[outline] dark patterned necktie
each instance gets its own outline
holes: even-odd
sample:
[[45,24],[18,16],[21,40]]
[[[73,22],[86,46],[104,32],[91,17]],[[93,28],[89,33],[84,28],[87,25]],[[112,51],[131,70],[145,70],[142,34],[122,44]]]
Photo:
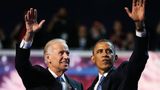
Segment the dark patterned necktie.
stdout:
[[64,82],[64,79],[61,77],[57,77],[56,80],[61,83],[62,82]]
[[72,88],[67,82],[66,83],[62,77],[57,77],[56,79],[62,86],[62,90],[71,90]]
[[105,77],[103,75],[100,79],[99,84],[98,82],[97,90],[102,90],[102,83]]

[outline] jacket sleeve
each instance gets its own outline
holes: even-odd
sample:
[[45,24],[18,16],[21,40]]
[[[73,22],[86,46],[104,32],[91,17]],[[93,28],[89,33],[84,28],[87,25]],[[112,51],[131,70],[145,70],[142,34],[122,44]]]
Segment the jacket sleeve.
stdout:
[[38,69],[34,66],[33,67],[29,59],[30,57],[30,49],[23,49],[19,47],[19,44],[17,44],[16,47],[16,52],[15,63],[15,67],[18,73],[22,80],[24,85],[26,86],[24,87],[31,87],[32,83],[34,83],[35,77],[36,79],[36,74],[39,74],[37,73]]
[[145,65],[147,61],[149,56],[148,55],[148,35],[145,36],[147,37],[137,37],[136,35],[135,42],[135,46],[132,54],[129,60],[129,62],[125,69],[126,69],[126,73],[127,71],[126,76],[124,82],[123,81],[124,86],[122,90],[137,90],[138,84],[138,82],[140,78],[141,74],[143,71],[145,67]]

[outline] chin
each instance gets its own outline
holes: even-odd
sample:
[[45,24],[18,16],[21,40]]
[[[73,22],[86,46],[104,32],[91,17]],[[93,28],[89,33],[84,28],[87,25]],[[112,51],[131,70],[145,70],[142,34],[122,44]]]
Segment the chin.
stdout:
[[104,65],[104,69],[108,69],[113,65],[108,64],[106,65]]
[[63,70],[64,72],[68,70],[68,68],[63,68]]
[[68,70],[69,66],[64,66],[63,68],[64,70]]

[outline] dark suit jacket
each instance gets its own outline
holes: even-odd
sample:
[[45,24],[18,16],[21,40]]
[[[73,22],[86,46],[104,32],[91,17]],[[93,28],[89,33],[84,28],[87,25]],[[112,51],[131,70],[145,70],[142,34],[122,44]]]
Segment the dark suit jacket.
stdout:
[[[138,86],[138,82],[142,72],[143,71],[148,58],[148,37],[136,37],[135,42],[135,47],[133,52],[129,60],[129,62],[127,61],[123,62],[117,69],[113,68],[110,72],[109,71],[107,77],[103,80],[102,89],[105,90],[137,90]],[[95,85],[96,84],[98,80],[98,75],[95,80],[94,80],[92,84],[88,89],[89,90],[93,90]]]
[[[52,75],[48,70],[48,69],[42,67],[38,65],[32,66],[32,65],[29,60],[30,53],[30,49],[23,49],[19,48],[19,45],[17,45],[16,52],[15,65],[16,69],[22,80],[24,85],[25,86],[27,90],[62,90],[62,86],[61,85]],[[72,88],[72,90],[83,90],[82,84],[70,78],[65,75],[65,77],[68,83],[69,83]]]

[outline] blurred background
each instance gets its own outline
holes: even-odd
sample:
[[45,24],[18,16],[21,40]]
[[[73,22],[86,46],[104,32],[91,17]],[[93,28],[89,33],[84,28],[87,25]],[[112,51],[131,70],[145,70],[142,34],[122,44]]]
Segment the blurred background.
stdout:
[[[8,84],[12,82],[17,83],[20,88],[23,85],[20,83],[14,82],[14,75],[18,76],[14,68],[15,45],[17,41],[20,41],[23,36],[25,32],[24,19],[24,15],[27,10],[31,7],[37,9],[38,13],[38,21],[45,19],[46,21],[42,29],[38,32],[36,34],[32,48],[35,50],[32,56],[33,64],[37,63],[43,65],[42,53],[40,53],[47,41],[54,38],[62,38],[66,40],[71,50],[74,54],[72,56],[73,64],[71,64],[71,69],[66,73],[74,78],[82,82],[86,89],[95,76],[97,72],[94,65],[90,61],[90,50],[96,41],[102,38],[105,38],[110,40],[114,43],[120,57],[119,63],[117,61],[117,67],[121,61],[127,60],[134,47],[134,33],[135,29],[133,21],[129,18],[124,9],[125,6],[131,8],[132,0],[37,0],[1,0],[0,3],[0,65],[0,87],[7,87],[3,85],[8,79]],[[160,0],[146,0],[146,18],[145,22],[146,24],[146,28],[150,33],[150,41],[149,45],[150,55],[150,63],[147,65],[148,69],[144,68],[147,72],[141,76],[143,77],[139,83],[140,85],[139,90],[159,90],[158,84],[160,84],[160,80],[157,78],[160,73],[158,70],[160,67],[160,56],[159,52],[160,48]],[[2,89],[0,88],[0,90],[12,90],[6,88]],[[77,65],[78,69],[72,68]],[[151,70],[153,74],[150,73]],[[15,80],[20,80],[19,78]],[[18,90],[17,88],[13,90]],[[23,88],[19,90],[24,90]]]

